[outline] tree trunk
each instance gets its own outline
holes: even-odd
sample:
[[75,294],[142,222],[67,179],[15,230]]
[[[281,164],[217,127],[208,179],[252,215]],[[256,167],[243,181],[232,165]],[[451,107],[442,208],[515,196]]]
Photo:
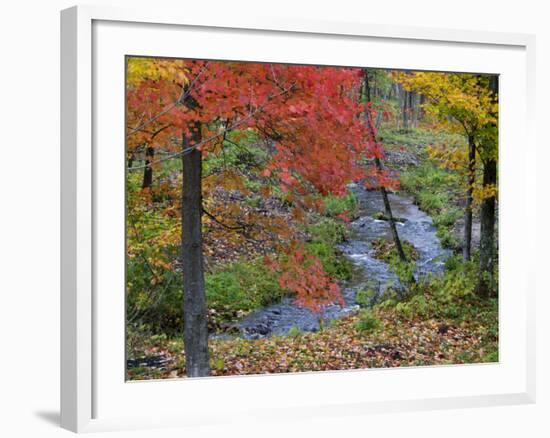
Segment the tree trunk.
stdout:
[[[200,377],[210,375],[209,362],[206,297],[205,292],[202,244],[202,189],[201,185],[202,173],[202,159],[200,150],[194,149],[189,152],[184,152],[182,156],[183,167],[182,208],[182,257],[184,304],[184,346],[186,361],[187,377]],[[183,146],[184,150],[200,142],[201,138],[200,124],[194,124],[190,140],[184,135]]]
[[[477,288],[478,295],[485,297],[489,296],[493,289],[494,281],[495,245],[495,225],[496,217],[495,213],[496,205],[496,200],[495,196],[490,196],[482,201],[481,212],[481,230],[479,267],[480,273]],[[485,188],[497,184],[497,160],[496,156],[498,144],[491,144],[486,148],[489,149],[488,154],[484,161],[483,176],[483,187]],[[498,102],[498,76],[494,75],[490,80],[489,86],[492,92],[493,102]],[[492,127],[497,128],[496,122]],[[498,113],[494,115],[498,118]]]
[[146,160],[145,158],[145,165],[143,177],[142,188],[147,188],[151,187],[153,179],[153,171],[151,163],[153,162],[154,158],[155,152],[153,147],[147,146],[145,153]]
[[[495,252],[494,251],[495,217],[495,196],[483,200],[481,208],[481,230],[479,266],[480,272],[477,288],[478,294],[483,297],[489,296],[493,286],[493,279]],[[496,184],[497,174],[497,165],[495,160],[489,160],[484,164],[483,175],[483,186],[485,187]]]
[[[380,189],[382,196],[385,208],[386,215],[388,218],[393,239],[399,256],[402,261],[406,262],[407,260],[405,253],[402,246],[396,226],[388,196],[387,191],[385,187],[381,186]],[[375,163],[378,169],[382,171],[382,164],[379,158],[375,158]]]
[[403,124],[402,128],[404,132],[409,130],[409,106],[408,108],[409,100],[409,92],[404,89],[402,89],[402,110]]
[[476,164],[475,145],[473,136],[469,135],[468,138],[468,146],[469,150],[468,161],[467,191],[464,221],[464,231],[463,254],[463,260],[471,260],[471,247],[472,231],[473,213],[472,209],[473,199],[473,189],[475,182],[475,162]]
[[372,102],[371,91],[368,69],[364,69],[364,82],[365,90],[366,102],[368,103]]
[[414,128],[413,129],[417,127],[418,117],[418,96],[415,92],[411,92],[410,95],[410,99],[411,121],[411,128]]
[[[395,83],[395,90],[394,88],[395,97],[400,106],[403,106],[401,105],[402,93],[402,87],[399,83]],[[400,130],[401,128],[402,114],[400,118],[397,113],[395,118],[396,126],[396,130]]]

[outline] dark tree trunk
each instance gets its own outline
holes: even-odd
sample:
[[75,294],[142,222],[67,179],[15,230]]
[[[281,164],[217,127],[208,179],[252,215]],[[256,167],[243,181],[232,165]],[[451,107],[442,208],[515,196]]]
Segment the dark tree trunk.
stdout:
[[475,145],[473,136],[469,135],[468,138],[468,149],[469,147],[468,162],[467,189],[465,210],[464,225],[463,260],[471,260],[471,249],[472,231],[473,213],[472,209],[473,199],[473,189],[475,182],[475,168],[476,162]]
[[155,152],[153,147],[147,146],[145,153],[145,165],[143,177],[142,188],[147,188],[151,187],[153,179],[153,172],[152,163],[154,159]]
[[[385,208],[386,215],[388,218],[388,222],[390,226],[391,231],[393,240],[401,260],[406,262],[407,260],[405,253],[402,246],[396,226],[388,196],[386,188],[382,186],[380,189],[382,196]],[[375,158],[375,163],[378,169],[381,170],[383,169],[382,164],[379,158]]]
[[130,153],[127,161],[127,165],[128,169],[131,169],[133,167],[133,163],[135,158],[135,153],[133,152],[131,153]]
[[[477,288],[478,294],[483,297],[489,296],[493,287],[493,278],[495,254],[494,245],[495,223],[495,211],[496,201],[494,195],[483,200],[481,207],[481,229],[479,266],[480,272]],[[497,165],[495,160],[489,160],[484,164],[483,175],[483,183],[484,187],[496,184],[497,176]]]
[[402,128],[405,132],[409,130],[409,117],[410,113],[409,100],[410,93],[404,89],[402,89],[402,112],[403,124]]
[[[202,188],[201,184],[202,172],[202,159],[200,150],[194,149],[183,153],[182,158],[183,165],[182,196],[182,257],[184,304],[184,344],[187,375],[191,377],[198,377],[210,375],[209,362],[206,297],[205,293],[202,244]],[[200,124],[195,124],[192,128],[191,140],[184,136],[183,147],[184,151],[201,141]]]
[[418,117],[418,95],[414,92],[410,92],[410,101],[411,121],[410,125],[413,129],[417,127]]
[[364,71],[364,80],[365,92],[366,100],[368,103],[372,102],[371,91],[368,68],[367,70],[366,68]]
[[[402,87],[399,83],[395,83],[394,86],[394,90],[395,98],[398,102],[400,106],[402,106],[401,102],[402,96]],[[395,118],[396,128],[398,130],[402,129],[401,128],[402,114],[400,118],[397,114]]]
[[[493,289],[494,282],[495,242],[496,200],[495,195],[482,200],[481,211],[481,223],[480,256],[479,267],[480,273],[477,288],[477,292],[481,297],[488,297]],[[497,184],[497,167],[496,154],[497,144],[488,145],[488,157],[484,160],[483,177],[483,188]],[[491,77],[489,86],[493,94],[493,101],[498,102],[498,76]],[[495,123],[494,128],[497,127]]]
[[[399,256],[402,261],[407,261],[397,230],[386,188],[381,185],[380,190],[382,196],[386,213],[390,227],[395,246],[396,246]],[[371,102],[371,99],[368,70],[364,68],[364,78],[365,90],[367,102]],[[381,160],[377,157],[374,160],[378,170],[383,171],[383,166]],[[375,122],[370,118],[370,114],[367,110],[366,115],[366,122],[374,128],[373,123]]]

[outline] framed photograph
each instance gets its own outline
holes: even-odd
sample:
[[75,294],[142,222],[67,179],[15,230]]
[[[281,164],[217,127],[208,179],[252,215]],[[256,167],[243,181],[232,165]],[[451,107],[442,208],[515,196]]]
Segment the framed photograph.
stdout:
[[526,35],[267,18],[227,22],[221,17],[195,17],[175,11],[142,11],[78,6],[61,12],[62,158],[61,425],[75,432],[218,423],[248,418],[303,417],[506,404],[532,403],[535,396],[533,250],[535,239],[533,154],[534,36]]

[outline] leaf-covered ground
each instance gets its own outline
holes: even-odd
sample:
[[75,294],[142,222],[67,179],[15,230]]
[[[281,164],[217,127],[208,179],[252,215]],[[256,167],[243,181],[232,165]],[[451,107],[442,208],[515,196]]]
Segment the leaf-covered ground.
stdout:
[[[210,341],[212,376],[356,369],[491,362],[497,361],[498,338],[482,322],[475,320],[459,323],[453,320],[405,318],[390,309],[378,309],[373,312],[378,321],[377,327],[371,330],[360,330],[357,325],[361,315],[353,315],[334,322],[331,326],[317,333],[295,333],[290,336],[252,340],[236,339]],[[177,340],[166,340],[160,343],[156,340],[153,347],[141,346],[142,358],[134,361],[128,372],[128,379],[152,379],[185,377],[185,362],[182,342]]]

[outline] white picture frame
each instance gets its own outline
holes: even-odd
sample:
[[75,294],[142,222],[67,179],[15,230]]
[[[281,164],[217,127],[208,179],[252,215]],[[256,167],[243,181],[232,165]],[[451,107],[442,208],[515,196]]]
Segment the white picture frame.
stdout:
[[[535,354],[534,267],[535,217],[518,203],[535,203],[535,174],[527,168],[527,156],[534,156],[534,36],[530,35],[334,22],[319,22],[286,18],[249,18],[229,22],[210,13],[199,17],[180,11],[145,10],[141,11],[106,7],[78,6],[61,12],[61,426],[76,432],[199,424],[257,418],[353,414],[527,403],[535,401]],[[121,237],[124,233],[120,185],[125,175],[116,160],[123,159],[124,144],[114,140],[123,126],[124,101],[120,98],[125,78],[120,75],[124,54],[249,60],[324,63],[351,65],[351,47],[371,49],[377,62],[364,66],[487,72],[502,74],[501,115],[501,197],[500,246],[501,252],[500,363],[494,364],[366,370],[272,376],[249,376],[154,382],[125,382],[122,364],[124,327],[119,308],[124,301],[124,288],[120,289]],[[182,31],[189,40],[198,35],[191,48],[179,49],[172,41]],[[519,238],[508,232],[522,222],[530,239]],[[285,391],[294,391],[296,402],[287,405],[280,396]],[[260,408],[254,401],[268,390],[271,401]],[[236,401],[227,407],[215,400],[235,393]],[[350,390],[364,384],[368,390],[354,395]],[[231,53],[220,41],[232,41]],[[400,52],[399,66],[390,60]],[[510,146],[521,142],[521,154]],[[143,407],[134,406],[131,400],[141,400]],[[105,294],[107,284],[117,292]],[[364,65],[358,56],[353,65]],[[153,402],[162,396],[167,403]],[[112,151],[112,159],[102,151]]]

